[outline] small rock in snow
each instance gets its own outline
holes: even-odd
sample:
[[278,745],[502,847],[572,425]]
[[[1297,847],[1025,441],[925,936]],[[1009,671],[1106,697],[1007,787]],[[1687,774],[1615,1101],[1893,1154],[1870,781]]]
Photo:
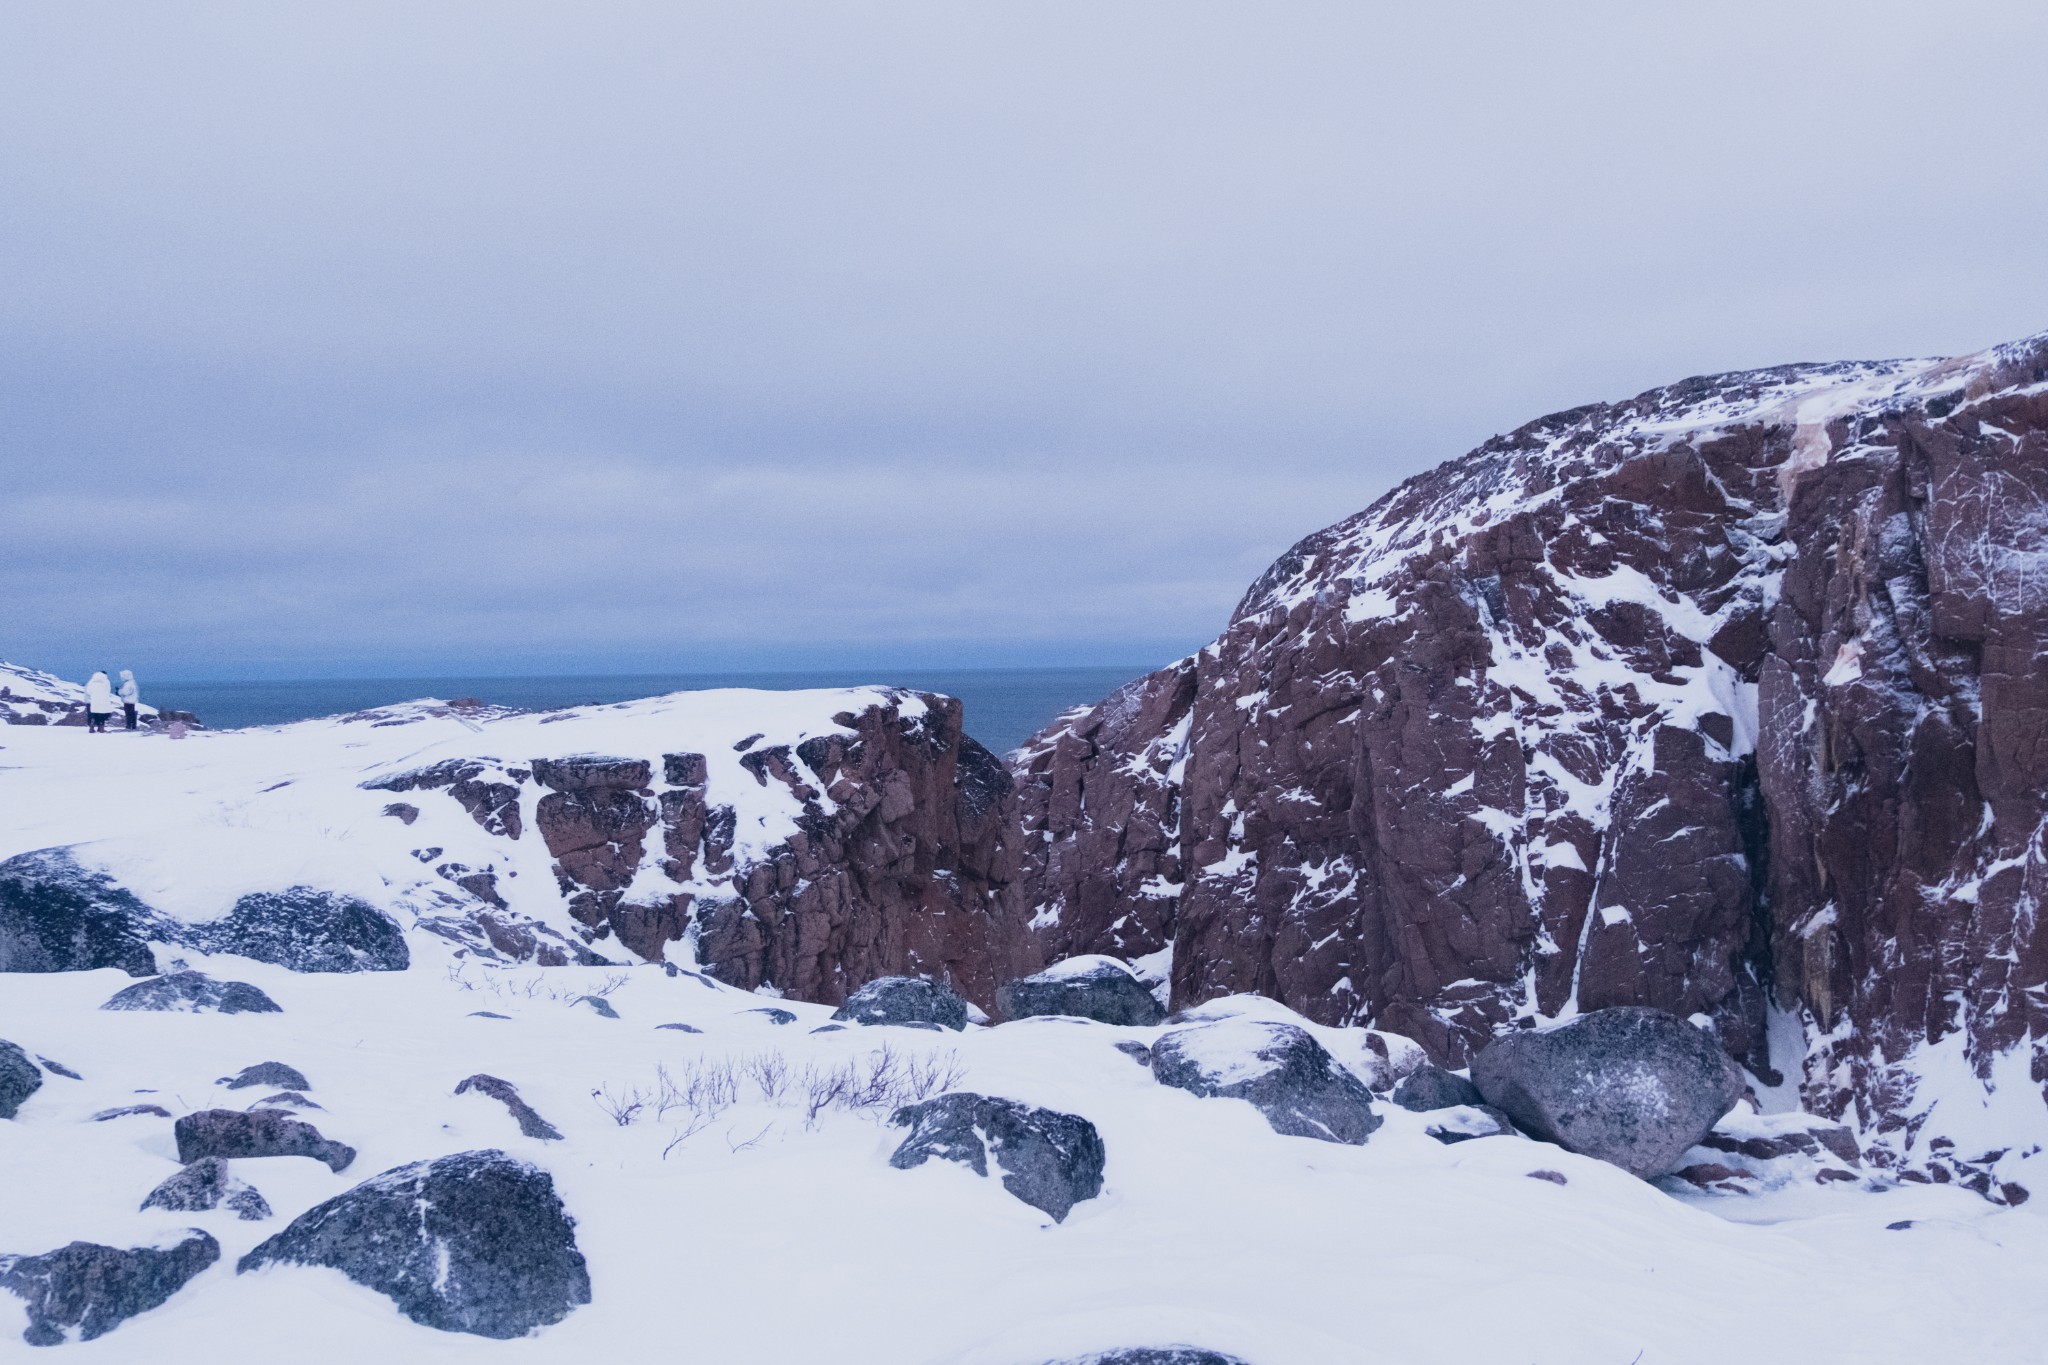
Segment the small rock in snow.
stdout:
[[855,991],[832,1017],[837,1020],[866,1025],[925,1025],[963,1031],[967,1022],[967,1004],[946,985],[920,977],[892,976],[873,979]]
[[997,990],[998,1010],[1009,1020],[1052,1015],[1073,1016],[1113,1025],[1148,1027],[1157,1025],[1165,1015],[1154,996],[1125,963],[1112,957],[1093,955],[1063,962],[1034,975],[1010,981]]
[[79,1081],[84,1080],[81,1075],[70,1068],[49,1058],[38,1055],[37,1060],[43,1068],[51,1073],[70,1080]]
[[91,1115],[91,1121],[100,1122],[122,1117],[146,1115],[167,1118],[172,1117],[169,1111],[155,1104],[139,1104],[106,1109]]
[[590,1279],[569,1218],[546,1171],[499,1151],[461,1152],[392,1169],[312,1208],[239,1260],[238,1274],[276,1263],[331,1267],[391,1299],[408,1318],[430,1327],[500,1339],[516,1338],[558,1321],[591,1299]]
[[263,1106],[280,1105],[303,1109],[324,1110],[324,1106],[320,1105],[301,1093],[294,1091],[280,1091],[252,1103],[249,1108],[255,1108]]
[[890,1123],[913,1129],[889,1160],[893,1168],[910,1169],[934,1157],[967,1165],[980,1175],[988,1176],[988,1156],[992,1150],[1006,1189],[1017,1198],[1062,1222],[1075,1203],[1096,1197],[1101,1190],[1106,1151],[1093,1124],[1079,1116],[967,1092],[956,1092],[896,1110]]
[[1568,1179],[1563,1173],[1548,1169],[1542,1169],[1525,1173],[1530,1178],[1540,1180],[1561,1186],[1568,1185]]
[[247,1158],[278,1156],[305,1156],[322,1162],[338,1173],[352,1163],[356,1154],[351,1146],[325,1138],[314,1126],[278,1110],[233,1111],[215,1109],[180,1116],[173,1125],[180,1162],[191,1163],[204,1157]]
[[246,983],[215,980],[197,971],[185,970],[139,982],[119,992],[100,1007],[104,1010],[123,1011],[254,1013],[281,1012],[281,1008],[262,991]]
[[795,1022],[797,1017],[793,1012],[778,1008],[758,1008],[745,1011],[743,1013],[763,1015],[767,1017],[771,1023],[778,1025],[786,1025]]
[[1395,1085],[1390,1097],[1394,1104],[1411,1111],[1424,1112],[1460,1106],[1477,1106],[1486,1103],[1478,1089],[1468,1080],[1431,1063],[1426,1063]]
[[1134,1040],[1125,1039],[1114,1043],[1115,1048],[1140,1064],[1149,1067],[1151,1063],[1151,1048]]
[[1324,1049],[1308,1031],[1290,1024],[1238,1017],[1171,1030],[1156,1041],[1151,1050],[1151,1070],[1160,1082],[1201,1096],[1244,1099],[1259,1109],[1274,1130],[1282,1134],[1356,1145],[1365,1143],[1384,1120],[1373,1112],[1370,1091]]
[[181,1240],[167,1247],[119,1248],[81,1241],[38,1256],[0,1256],[0,1285],[26,1301],[29,1326],[22,1336],[29,1344],[43,1346],[63,1344],[75,1329],[78,1340],[92,1340],[114,1329],[125,1320],[162,1304],[184,1284],[219,1259],[219,1247],[212,1235],[191,1228]]
[[256,1189],[231,1174],[227,1162],[217,1157],[206,1157],[185,1166],[159,1184],[139,1206],[144,1210],[155,1208],[179,1212],[208,1211],[225,1206],[245,1221],[257,1221],[271,1216],[271,1208]]
[[704,1033],[702,1029],[686,1023],[673,1022],[655,1026],[659,1030],[670,1030],[696,1034]]
[[525,1102],[514,1085],[500,1078],[486,1074],[479,1073],[466,1078],[456,1086],[454,1093],[458,1095],[474,1090],[501,1102],[513,1116],[524,1136],[544,1140],[562,1140],[562,1134]]
[[489,1011],[475,1011],[469,1013],[468,1017],[476,1017],[500,1020],[508,1020],[509,1016],[504,1015],[500,1013]]
[[613,1006],[601,996],[587,994],[579,997],[574,1003],[586,1005],[597,1014],[608,1019],[619,1019],[619,1015]]
[[281,1062],[269,1061],[248,1066],[232,1077],[220,1077],[216,1083],[231,1089],[241,1089],[259,1085],[274,1086],[300,1091],[312,1089],[310,1083],[303,1074],[295,1068]]
[[1447,1145],[1483,1137],[1515,1135],[1515,1130],[1507,1114],[1483,1104],[1454,1106],[1430,1111],[1430,1121],[1424,1129],[1428,1135]]

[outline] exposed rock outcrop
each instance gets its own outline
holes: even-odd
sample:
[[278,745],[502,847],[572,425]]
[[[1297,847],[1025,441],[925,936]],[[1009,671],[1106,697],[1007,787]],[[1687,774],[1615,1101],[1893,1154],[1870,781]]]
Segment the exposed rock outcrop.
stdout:
[[215,1238],[199,1229],[191,1229],[182,1239],[170,1245],[124,1249],[82,1241],[39,1255],[0,1256],[0,1287],[24,1299],[29,1323],[22,1337],[33,1346],[59,1345],[73,1338],[91,1340],[106,1334],[128,1319],[161,1305],[195,1276],[217,1261],[221,1252]]
[[1495,1039],[1472,1061],[1472,1080],[1482,1095],[1524,1130],[1576,1152],[1605,1160],[1647,1180],[1676,1171],[1687,1149],[1699,1142],[1742,1096],[1746,1084],[1739,1069],[1707,1033],[1661,1010],[1624,1006],[1594,1012],[1548,1030],[1514,1030]]
[[[1231,992],[1262,992],[1325,1024],[1369,1023],[1417,1039],[1453,1067],[1510,1025],[1632,1003],[1710,1019],[1724,1047],[1766,1082],[1790,1070],[1811,1109],[1853,1119],[1887,1164],[1942,1170],[1998,1198],[1995,1152],[1970,1152],[1968,1174],[1931,1148],[1932,1071],[2048,1078],[2048,937],[2037,931],[2048,866],[2048,489],[2048,335],[1954,360],[1796,366],[1703,378],[1543,418],[1398,487],[1370,509],[1298,543],[1253,584],[1216,643],[1050,728],[1019,751],[1016,908],[1047,956],[1173,950],[1175,1006]],[[1766,1008],[1774,1000],[1804,1025],[1798,1049],[1772,1056]]]
[[479,1073],[466,1078],[455,1086],[454,1094],[459,1095],[473,1090],[500,1102],[514,1119],[523,1135],[535,1139],[557,1141],[562,1139],[562,1134],[527,1103],[512,1083],[488,1074]]
[[305,972],[399,971],[408,968],[411,954],[399,926],[385,913],[357,898],[301,885],[279,891],[249,893],[238,898],[225,917],[174,930],[173,941],[205,951],[235,954]]
[[458,1153],[389,1170],[311,1209],[239,1260],[238,1273],[280,1263],[330,1267],[390,1298],[407,1317],[428,1327],[502,1339],[519,1337],[560,1320],[591,1299],[590,1279],[569,1218],[546,1172],[494,1150]]
[[1426,1063],[1396,1084],[1390,1096],[1393,1103],[1410,1111],[1423,1112],[1461,1106],[1477,1105],[1484,1102],[1479,1090],[1471,1081],[1431,1064]]
[[1373,1112],[1370,1091],[1304,1029],[1290,1024],[1244,1018],[1230,1018],[1175,1029],[1162,1035],[1150,1050],[1150,1066],[1157,1081],[1200,1096],[1242,1099],[1254,1105],[1277,1133],[1355,1145],[1364,1143],[1384,1120]]
[[312,1089],[311,1084],[300,1071],[282,1062],[267,1061],[250,1065],[231,1077],[222,1077],[216,1083],[231,1089],[241,1089],[257,1086],[278,1086],[300,1091]]
[[890,1122],[912,1130],[891,1156],[891,1166],[910,1170],[933,1158],[962,1163],[986,1178],[992,1155],[1007,1191],[1061,1223],[1075,1204],[1099,1195],[1107,1154],[1093,1123],[1079,1116],[967,1092],[956,1092],[896,1110]]

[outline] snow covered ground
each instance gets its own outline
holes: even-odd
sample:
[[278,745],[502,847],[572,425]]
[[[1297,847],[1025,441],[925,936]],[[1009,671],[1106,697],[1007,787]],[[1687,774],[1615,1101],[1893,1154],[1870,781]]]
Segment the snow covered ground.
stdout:
[[[1161,1087],[1118,1044],[1163,1032],[1051,1018],[942,1032],[878,1026],[819,1032],[829,1007],[764,999],[659,964],[606,968],[492,965],[428,933],[404,973],[296,974],[259,962],[186,953],[190,965],[271,995],[276,1014],[104,1012],[100,1004],[132,981],[117,971],[0,976],[0,1035],[81,1078],[49,1073],[14,1121],[0,1121],[0,1253],[41,1253],[76,1239],[132,1247],[192,1225],[219,1238],[223,1257],[163,1305],[95,1340],[52,1349],[90,1361],[686,1361],[724,1365],[1027,1365],[1117,1346],[1186,1342],[1233,1353],[1254,1365],[1722,1365],[1747,1361],[2039,1360],[2048,1335],[2048,1213],[1999,1208],[1955,1187],[1809,1183],[1749,1196],[1678,1194],[1519,1136],[1443,1145],[1424,1133],[1428,1117],[1379,1103],[1386,1122],[1362,1148],[1277,1135],[1250,1105]],[[215,899],[255,875],[197,858],[180,865],[165,830],[333,865],[346,834],[368,884],[419,864],[362,775],[475,740],[449,715],[391,727],[323,723],[181,740],[0,729],[0,858],[47,845],[113,837],[149,844],[167,897],[206,861]],[[335,1271],[279,1266],[235,1275],[234,1260],[298,1213],[389,1167],[453,1151],[500,1147],[549,1171],[588,1259],[594,1300],[536,1336],[505,1342],[431,1331]],[[942,1160],[892,1169],[890,1102],[806,1112],[814,1077],[892,1066],[894,1099],[948,1085],[1085,1115],[1108,1153],[1101,1195],[1058,1222]],[[302,1116],[360,1153],[348,1171],[293,1156],[236,1161],[277,1215],[261,1223],[226,1213],[138,1211],[143,1195],[177,1169],[170,1119],[145,1115],[93,1121],[106,1108],[153,1103],[173,1113],[248,1105],[267,1091],[228,1091],[215,1080],[264,1060],[299,1068],[320,1108]],[[681,715],[649,702],[588,717],[592,749],[656,755],[686,729],[707,755],[724,732],[777,729],[735,694],[726,712]],[[564,1136],[559,1142],[526,1138],[499,1102],[455,1085],[479,1071],[506,1079]],[[1362,1031],[1309,1027],[1344,1065],[1381,1080]],[[0,1293],[0,1359],[37,1358],[12,1295]],[[806,707],[796,730],[845,703],[787,693],[764,705]],[[1214,1002],[1204,1012],[1291,1018],[1270,1001]]]

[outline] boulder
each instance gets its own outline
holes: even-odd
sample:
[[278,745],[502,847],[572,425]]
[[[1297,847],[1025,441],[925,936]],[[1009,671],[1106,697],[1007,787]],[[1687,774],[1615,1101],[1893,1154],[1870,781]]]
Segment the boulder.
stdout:
[[1713,1037],[1672,1014],[1646,1007],[1623,1006],[1595,1011],[1548,1030],[1522,1030],[1502,1035],[1481,1051],[1471,1066],[1472,1078],[1487,1102],[1506,1112],[1521,1129],[1575,1152],[1605,1160],[1647,1180],[1677,1171],[1688,1148],[1701,1141],[1745,1092],[1744,1077]]
[[338,1173],[352,1163],[356,1154],[351,1146],[325,1138],[314,1126],[279,1110],[201,1110],[178,1118],[173,1126],[180,1162],[191,1163],[206,1157],[245,1158],[276,1156],[305,1156],[322,1162]]
[[312,1208],[240,1259],[238,1274],[276,1263],[332,1267],[357,1283],[389,1297],[406,1316],[425,1326],[501,1339],[518,1337],[559,1321],[592,1297],[588,1271],[575,1239],[574,1222],[565,1211],[547,1172],[493,1149],[458,1153],[394,1168]]
[[84,971],[113,966],[133,976],[149,976],[157,970],[148,937],[160,937],[161,918],[109,876],[82,867],[67,848],[51,848],[19,855],[0,863],[0,972]]
[[177,937],[180,942],[202,951],[235,954],[309,973],[406,970],[410,962],[409,948],[398,925],[387,914],[354,897],[304,886],[294,886],[281,891],[249,893],[240,897],[225,917],[184,928]]
[[562,1140],[562,1134],[526,1103],[512,1083],[491,1075],[480,1073],[466,1078],[455,1087],[454,1093],[458,1095],[474,1090],[502,1103],[514,1118],[524,1136],[544,1140]]
[[0,1040],[0,1119],[14,1119],[24,1101],[43,1085],[42,1072],[20,1047],[6,1040]]
[[1413,1112],[1425,1112],[1459,1106],[1481,1105],[1484,1101],[1478,1089],[1468,1080],[1431,1063],[1426,1063],[1395,1085],[1390,1097],[1394,1104]]
[[282,1062],[268,1061],[246,1067],[234,1076],[220,1078],[216,1083],[232,1089],[240,1089],[256,1086],[276,1086],[298,1091],[304,1091],[312,1088],[309,1081],[296,1069]]
[[1046,1365],[1248,1365],[1240,1357],[1204,1349],[1186,1346],[1122,1348],[1048,1363]]
[[1355,1145],[1364,1143],[1384,1120],[1373,1112],[1370,1091],[1303,1028],[1280,1022],[1237,1017],[1175,1029],[1161,1036],[1151,1047],[1151,1066],[1156,1080],[1200,1096],[1243,1099],[1257,1107],[1277,1133]]
[[159,1305],[220,1257],[219,1245],[212,1236],[192,1228],[174,1244],[123,1249],[81,1241],[38,1256],[0,1256],[0,1286],[26,1301],[29,1325],[22,1338],[33,1346],[64,1344],[75,1330],[78,1340],[92,1340],[114,1329],[126,1320]]
[[231,1174],[228,1163],[219,1157],[204,1157],[185,1166],[155,1187],[139,1206],[143,1211],[154,1208],[180,1212],[205,1211],[226,1207],[245,1221],[256,1221],[272,1216],[269,1205],[255,1188]]
[[1148,1027],[1158,1024],[1165,1014],[1150,990],[1124,962],[1109,956],[1089,955],[1066,960],[1039,973],[1005,983],[996,994],[999,1012],[1010,1020],[1049,1015],[1075,1016],[1113,1025]]
[[935,1025],[954,1030],[964,1030],[967,1022],[967,1004],[946,985],[921,977],[890,976],[873,979],[852,993],[832,1018],[864,1025],[913,1024]]
[[1105,1148],[1093,1124],[1079,1116],[967,1092],[956,1092],[895,1110],[891,1123],[912,1129],[890,1158],[891,1167],[907,1170],[934,1158],[958,1162],[986,1177],[991,1153],[1000,1169],[1006,1191],[1062,1222],[1074,1205],[1101,1193]]
[[281,1012],[280,1007],[259,989],[246,983],[216,980],[196,971],[184,970],[140,982],[117,993],[100,1007],[105,1011],[216,1012],[227,1014],[247,1012]]

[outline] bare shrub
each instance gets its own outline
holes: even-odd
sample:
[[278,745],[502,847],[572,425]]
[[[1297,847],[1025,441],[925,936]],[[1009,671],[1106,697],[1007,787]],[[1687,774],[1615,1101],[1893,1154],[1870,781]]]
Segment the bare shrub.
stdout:
[[772,1103],[777,1103],[789,1084],[790,1071],[787,1059],[780,1050],[752,1055],[742,1065],[743,1072],[752,1079],[763,1100]]
[[729,1059],[710,1059],[699,1057],[680,1065],[680,1076],[671,1073],[666,1065],[657,1066],[654,1104],[658,1117],[667,1120],[671,1113],[682,1112],[708,1123],[737,1103],[739,1082],[737,1071]]
[[645,1091],[637,1086],[616,1091],[609,1085],[591,1091],[592,1098],[605,1113],[620,1127],[628,1126],[635,1122],[647,1107],[648,1097]]
[[920,1103],[935,1095],[955,1088],[965,1077],[965,1066],[956,1050],[943,1053],[927,1053],[913,1056],[905,1063],[902,1088],[909,1102]]

